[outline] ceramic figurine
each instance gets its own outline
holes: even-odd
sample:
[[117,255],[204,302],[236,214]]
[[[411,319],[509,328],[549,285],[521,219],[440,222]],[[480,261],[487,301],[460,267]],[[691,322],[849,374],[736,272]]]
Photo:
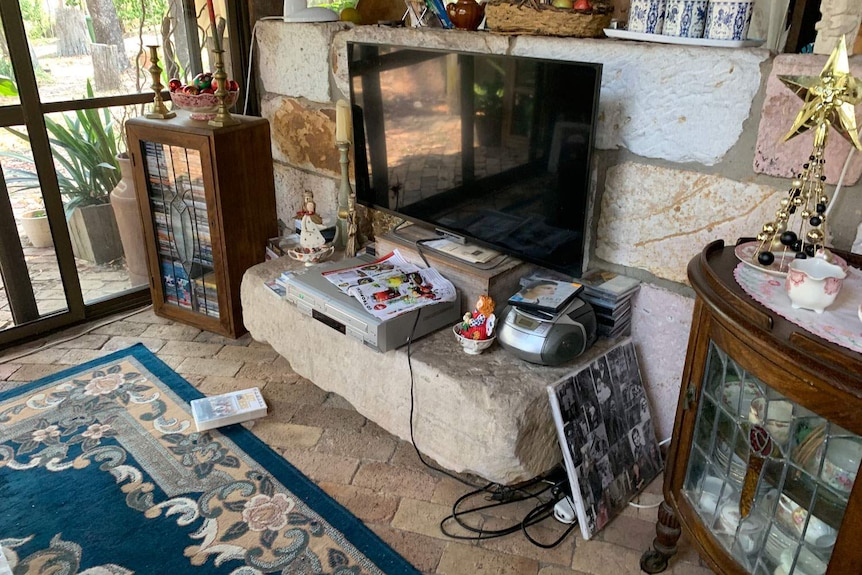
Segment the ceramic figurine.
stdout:
[[296,213],[297,216],[302,215],[302,225],[299,232],[299,245],[306,249],[312,250],[322,248],[326,241],[320,231],[320,226],[324,221],[316,212],[317,207],[314,202],[314,195],[310,192],[305,192],[302,199],[303,203],[302,211]]
[[471,313],[465,313],[461,324],[459,333],[463,337],[475,340],[486,340],[492,338],[495,325],[496,317],[493,312],[494,310],[494,300],[489,296],[485,295],[481,295],[476,304],[476,309]]

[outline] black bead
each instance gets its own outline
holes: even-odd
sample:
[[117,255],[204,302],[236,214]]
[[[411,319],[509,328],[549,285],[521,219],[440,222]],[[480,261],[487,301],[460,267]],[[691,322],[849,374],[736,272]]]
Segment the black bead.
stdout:
[[808,256],[803,252],[798,252],[795,254],[795,258],[798,259],[807,259]]
[[816,206],[816,213],[821,214],[825,213],[826,209],[826,205],[823,203],[817,203]]
[[789,214],[794,214],[796,211],[796,206],[790,206],[788,209]]
[[771,265],[774,261],[774,256],[771,252],[767,251],[763,251],[758,254],[758,262],[762,265],[767,266]]
[[792,249],[797,252],[801,252],[803,243],[802,244],[802,240],[798,240],[792,245]]
[[801,195],[801,189],[797,188],[795,189],[794,190],[793,197],[797,197]]
[[786,231],[780,235],[780,243],[786,246],[791,246],[797,241],[798,237],[796,233],[792,231]]
[[803,168],[806,169],[810,168],[808,163],[804,163],[806,164],[803,164]]
[[818,215],[817,217],[816,215],[811,217],[809,221],[810,225],[815,227],[819,226],[822,222],[822,220]]
[[815,156],[811,155],[810,157],[809,155],[809,160],[814,160],[815,158]]
[[815,245],[813,244],[806,244],[803,251],[810,257],[814,257],[815,253]]

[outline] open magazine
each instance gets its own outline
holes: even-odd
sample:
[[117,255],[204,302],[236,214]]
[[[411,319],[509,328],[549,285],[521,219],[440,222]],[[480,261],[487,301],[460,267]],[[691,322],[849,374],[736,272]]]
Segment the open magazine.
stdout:
[[432,268],[421,268],[407,261],[398,251],[398,249],[370,263],[352,267],[324,272],[321,275],[345,293],[357,299],[369,313],[382,320],[386,320],[430,304],[454,301],[456,297],[455,287],[437,271]]

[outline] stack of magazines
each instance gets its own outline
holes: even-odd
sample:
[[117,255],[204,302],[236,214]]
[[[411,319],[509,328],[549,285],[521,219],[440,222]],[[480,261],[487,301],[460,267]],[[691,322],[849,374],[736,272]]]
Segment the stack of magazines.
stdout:
[[598,334],[609,338],[613,338],[630,334],[631,326],[631,299],[640,287],[639,280],[612,272],[600,270],[592,270],[578,280],[584,285],[584,291],[581,297],[593,306],[597,318],[598,328]]

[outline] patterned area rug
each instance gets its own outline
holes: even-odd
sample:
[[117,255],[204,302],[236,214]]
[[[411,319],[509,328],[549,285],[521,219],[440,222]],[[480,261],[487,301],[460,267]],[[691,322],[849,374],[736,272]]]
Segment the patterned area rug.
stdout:
[[15,575],[46,573],[70,575],[184,574],[245,575],[276,573],[298,575],[418,574],[415,570],[364,525],[242,426],[234,425],[215,431],[197,433],[187,403],[202,395],[140,344],[0,395],[0,545]]

